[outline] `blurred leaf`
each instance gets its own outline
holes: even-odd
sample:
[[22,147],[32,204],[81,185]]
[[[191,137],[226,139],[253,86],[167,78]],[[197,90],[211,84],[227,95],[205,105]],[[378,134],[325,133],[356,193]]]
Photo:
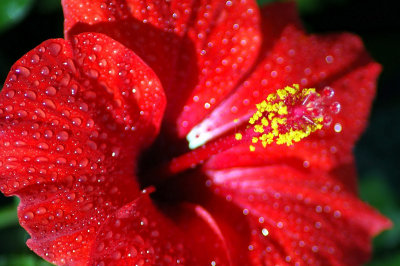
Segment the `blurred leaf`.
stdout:
[[61,9],[61,4],[60,0],[41,0],[37,2],[37,10],[42,13],[49,13],[53,12],[58,9]]
[[258,5],[260,6],[270,3],[274,2],[278,2],[280,0],[257,0]]
[[20,254],[21,255],[1,256],[0,257],[0,266],[50,266],[51,264],[43,260],[42,259],[32,255]]
[[400,264],[400,252],[398,252],[394,254],[391,254],[379,260],[380,261],[372,262],[365,265],[367,266],[399,266]]
[[1,0],[0,3],[0,32],[4,31],[4,30],[23,19],[25,17],[33,3],[33,0]]
[[396,198],[393,192],[391,187],[387,184],[387,178],[381,173],[377,172],[375,173],[370,173],[364,177],[362,179],[360,183],[360,195],[362,199],[368,202],[368,203],[382,211],[396,209]]
[[18,224],[17,210],[16,206],[12,205],[13,206],[2,207],[0,210],[0,229],[2,229],[8,227],[8,226]]

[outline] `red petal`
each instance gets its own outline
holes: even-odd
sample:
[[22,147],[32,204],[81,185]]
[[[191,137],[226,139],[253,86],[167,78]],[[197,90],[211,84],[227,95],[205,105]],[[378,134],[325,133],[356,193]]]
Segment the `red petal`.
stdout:
[[269,52],[272,48],[281,35],[283,31],[287,26],[291,25],[296,27],[302,30],[302,24],[300,19],[298,15],[298,11],[295,2],[290,2],[282,3],[277,2],[266,5],[261,8],[261,15],[262,23],[261,21],[263,41],[262,44],[261,54],[265,54]]
[[[248,222],[251,232],[251,239],[247,240],[248,248],[240,252],[248,252],[252,263],[256,265],[265,265],[289,262],[293,263],[298,262],[307,265],[357,265],[366,261],[369,257],[371,249],[370,241],[372,237],[382,230],[391,226],[390,221],[380,215],[357,199],[353,193],[347,192],[335,178],[322,172],[310,172],[300,171],[282,164],[281,166],[267,166],[243,168],[235,168],[216,171],[212,170],[206,171],[212,181],[215,193],[224,197],[230,202],[243,209],[243,218]],[[248,239],[243,235],[243,242]]]
[[7,195],[18,195],[21,199],[19,210],[20,221],[33,238],[27,241],[29,246],[42,257],[56,264],[81,264],[87,261],[97,229],[109,213],[136,198],[140,193],[134,173],[137,153],[149,144],[158,132],[165,102],[162,88],[156,76],[132,51],[102,34],[85,33],[76,36],[72,44],[60,39],[46,41],[20,59],[12,68],[0,96],[0,189]]
[[[319,36],[307,36],[293,27],[287,27],[274,47],[266,56],[249,78],[226,100],[215,109],[208,118],[204,120],[189,133],[188,139],[193,147],[198,145],[225,132],[241,123],[245,123],[255,110],[255,105],[263,100],[268,94],[293,83],[301,84],[302,87],[315,87],[320,90],[329,84],[335,91],[336,98],[341,104],[342,110],[334,119],[331,127],[325,130],[325,137],[322,130],[319,133],[323,142],[329,136],[335,139],[329,145],[325,144],[326,150],[322,149],[320,145],[315,146],[319,151],[328,152],[333,145],[341,145],[333,149],[348,153],[364,127],[371,103],[375,93],[375,82],[380,70],[379,65],[373,63],[365,51],[360,39],[350,34]],[[340,123],[343,129],[340,134],[336,134],[333,129],[334,123]],[[304,145],[315,145],[312,143],[303,141]]]
[[100,229],[92,252],[90,265],[177,265],[181,264],[188,265],[209,265],[213,261],[218,265],[228,265],[224,243],[221,235],[210,227],[213,222],[205,210],[198,206],[186,205],[181,213],[176,209],[170,215],[174,220],[169,219],[163,212],[155,207],[147,194],[140,196],[137,200],[122,207],[113,214]]
[[249,70],[256,58],[260,42],[258,9],[255,1],[214,1],[210,0],[196,1],[161,1],[155,4],[140,0],[131,0],[119,5],[104,0],[88,1],[64,0],[63,6],[66,19],[65,24],[66,37],[82,31],[97,31],[105,33],[132,49],[152,67],[160,78],[166,91],[168,102],[166,117],[167,124],[182,137],[221,101],[226,97]]

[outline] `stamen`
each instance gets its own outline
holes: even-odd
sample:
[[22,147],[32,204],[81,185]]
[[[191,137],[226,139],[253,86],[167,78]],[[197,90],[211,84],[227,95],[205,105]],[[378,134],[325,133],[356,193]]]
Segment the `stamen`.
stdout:
[[[252,138],[252,144],[260,142],[264,148],[271,143],[291,145],[310,135],[312,133],[331,123],[332,119],[331,114],[337,114],[340,110],[340,105],[337,101],[332,103],[331,99],[335,93],[331,87],[325,87],[321,94],[317,93],[314,88],[306,88],[300,89],[299,84],[294,84],[292,87],[288,86],[273,93],[267,96],[267,99],[256,105],[257,110],[249,120],[249,124],[253,127],[253,131],[259,135]],[[255,151],[255,145],[249,145],[251,151]]]
[[241,144],[249,144],[250,151],[255,151],[257,143],[265,147],[271,143],[291,145],[310,135],[311,133],[321,129],[325,125],[329,125],[332,121],[332,115],[337,114],[340,110],[340,103],[331,101],[334,94],[333,88],[327,87],[319,95],[314,88],[306,88],[300,89],[299,85],[295,84],[292,87],[288,86],[274,93],[267,96],[267,99],[256,105],[257,110],[249,120],[249,125],[240,125],[235,129],[235,133],[227,132],[225,135],[211,141],[185,154],[174,158],[152,174],[155,176],[163,176],[166,178],[173,175],[195,167],[214,155]]

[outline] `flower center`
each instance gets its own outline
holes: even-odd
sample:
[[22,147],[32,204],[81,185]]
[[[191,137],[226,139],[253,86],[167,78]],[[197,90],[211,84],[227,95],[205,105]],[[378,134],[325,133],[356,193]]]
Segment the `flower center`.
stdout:
[[[332,101],[334,94],[333,88],[325,87],[320,94],[313,88],[301,88],[295,83],[292,87],[288,86],[273,93],[267,96],[265,100],[256,105],[257,109],[250,118],[247,124],[240,125],[233,130],[193,150],[189,151],[186,143],[180,143],[180,145],[172,145],[173,151],[170,150],[172,146],[161,147],[159,143],[166,143],[166,141],[159,140],[157,148],[150,153],[151,161],[162,153],[172,160],[165,158],[160,161],[162,166],[154,171],[151,171],[151,175],[157,177],[156,186],[158,182],[163,182],[171,177],[196,167],[212,156],[235,146],[244,144],[248,144],[250,151],[255,151],[256,147],[262,148],[273,143],[280,145],[285,144],[290,146],[308,136],[312,133],[328,125],[332,122],[332,116],[336,114],[340,111],[340,103]],[[176,155],[183,151],[183,155]]]

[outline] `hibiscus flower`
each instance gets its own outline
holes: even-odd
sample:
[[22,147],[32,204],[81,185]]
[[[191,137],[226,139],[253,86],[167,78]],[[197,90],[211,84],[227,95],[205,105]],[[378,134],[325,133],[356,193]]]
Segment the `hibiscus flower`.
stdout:
[[268,5],[260,11],[254,1],[186,1],[98,0],[92,1],[62,0],[65,17],[65,38],[46,41],[22,57],[11,69],[0,95],[0,189],[6,195],[18,195],[21,200],[18,210],[20,224],[32,235],[26,244],[40,256],[53,263],[62,265],[232,265],[313,264],[352,265],[364,263],[370,256],[372,237],[390,226],[390,222],[357,198],[356,177],[352,147],[365,126],[380,66],[371,60],[358,37],[347,33],[322,36],[304,34],[293,3]]

